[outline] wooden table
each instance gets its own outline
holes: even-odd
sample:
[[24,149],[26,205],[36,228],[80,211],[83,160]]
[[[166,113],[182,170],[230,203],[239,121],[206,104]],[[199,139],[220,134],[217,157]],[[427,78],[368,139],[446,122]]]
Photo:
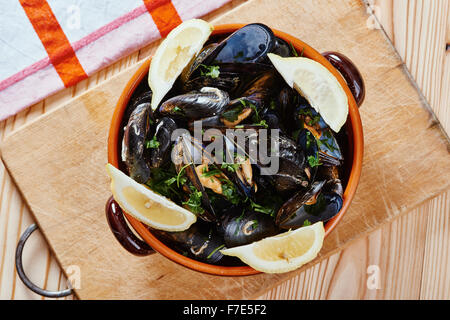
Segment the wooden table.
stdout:
[[[450,192],[447,191],[410,212],[366,236],[354,242],[350,246],[315,265],[263,295],[262,299],[450,299]],[[417,84],[430,104],[446,132],[450,132],[450,52],[445,48],[450,41],[450,0],[370,0],[376,18],[367,20],[368,27],[378,27],[378,20],[405,62]],[[27,289],[17,276],[14,266],[14,255],[17,242],[21,234],[34,220],[2,163],[0,164],[0,299],[43,299]],[[0,123],[0,139],[4,138],[7,133],[68,101],[129,66],[151,55],[158,43],[154,43],[124,58],[73,87],[64,90]],[[31,237],[24,251],[25,271],[36,284],[49,290],[62,289],[66,287],[65,277],[41,235],[37,234]],[[234,0],[222,8],[206,16],[206,20],[212,20],[227,11],[242,4],[244,0]]]

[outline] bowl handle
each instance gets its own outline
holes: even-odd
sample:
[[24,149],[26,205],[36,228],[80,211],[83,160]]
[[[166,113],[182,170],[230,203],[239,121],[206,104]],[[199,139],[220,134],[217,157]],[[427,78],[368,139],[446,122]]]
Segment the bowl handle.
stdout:
[[365,85],[362,77],[359,71],[353,62],[347,57],[341,53],[329,51],[321,54],[341,73],[341,74],[346,81],[353,95],[359,108],[361,106],[364,100],[365,96]]
[[74,293],[70,287],[64,290],[58,291],[51,291],[43,289],[34,284],[27,276],[24,271],[22,259],[22,255],[25,244],[28,239],[34,231],[38,229],[38,226],[35,224],[31,224],[25,231],[21,236],[18,243],[16,248],[15,259],[15,264],[17,273],[22,282],[31,290],[36,293],[43,296],[53,298],[65,297]]
[[115,237],[122,246],[126,250],[131,253],[138,256],[146,256],[155,252],[147,243],[137,237],[132,231],[126,222],[124,217],[123,212],[118,204],[114,200],[112,196],[107,201],[105,210],[108,223],[111,230]]

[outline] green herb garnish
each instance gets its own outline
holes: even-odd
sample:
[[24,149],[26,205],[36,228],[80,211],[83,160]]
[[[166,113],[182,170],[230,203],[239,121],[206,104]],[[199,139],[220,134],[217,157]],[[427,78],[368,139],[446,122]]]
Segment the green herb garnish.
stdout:
[[191,187],[191,192],[187,201],[182,202],[183,205],[187,205],[190,211],[196,214],[200,214],[204,213],[204,210],[201,205],[202,203],[201,198],[202,200],[202,192],[195,189],[195,187]]
[[185,168],[192,164],[190,163],[189,163],[187,164],[181,168],[177,175],[176,179],[177,183],[177,186],[180,187],[180,183],[182,185],[187,182],[185,177],[183,177]]
[[308,158],[307,159],[309,164],[311,168],[313,168],[317,166],[322,165],[322,163],[320,163],[320,160],[318,156],[318,152],[316,152],[316,156],[308,156]]
[[233,204],[238,204],[241,200],[241,199],[238,192],[237,191],[235,186],[230,180],[226,179],[221,179],[222,185],[222,195],[229,201]]
[[275,212],[274,208],[266,207],[265,207],[262,205],[258,204],[250,199],[249,198],[250,202],[250,206],[255,212],[259,212],[272,216],[276,213]]
[[207,257],[207,259],[208,259],[216,252],[226,246],[224,245],[226,244],[223,244],[213,250]]
[[222,117],[227,120],[227,121],[232,122],[236,121],[243,110],[243,109],[242,105],[239,105],[235,107],[222,113]]
[[312,225],[311,224],[311,222],[310,221],[306,219],[303,224],[303,227],[308,226]]
[[262,126],[266,129],[268,129],[269,126],[268,125],[266,122],[266,120],[262,120],[258,123],[255,124],[261,126]]
[[207,168],[208,167],[204,167],[203,169],[202,176],[205,177],[213,177],[211,176],[221,175],[222,172],[218,169],[209,170],[209,172]]
[[157,140],[155,134],[151,140],[147,140],[146,143],[146,148],[149,149],[147,148],[157,149],[160,145],[160,144]]
[[291,49],[295,57],[298,57],[299,56],[296,50],[291,42],[289,42]]
[[238,169],[240,165],[240,163],[222,163],[221,168],[224,169],[228,170],[230,172],[236,172],[237,168]]
[[202,64],[199,65],[201,66],[207,70],[206,72],[202,71],[201,70],[201,75],[210,77],[214,79],[214,78],[218,78],[220,74],[219,68],[221,67],[217,66],[209,66]]

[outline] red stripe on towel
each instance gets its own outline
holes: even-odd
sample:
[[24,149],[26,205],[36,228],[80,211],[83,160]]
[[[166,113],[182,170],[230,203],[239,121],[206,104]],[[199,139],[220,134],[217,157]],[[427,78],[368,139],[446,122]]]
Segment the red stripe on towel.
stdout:
[[50,60],[65,86],[68,87],[88,77],[76,56],[76,54],[46,0],[19,0],[26,14],[43,45],[48,54]]

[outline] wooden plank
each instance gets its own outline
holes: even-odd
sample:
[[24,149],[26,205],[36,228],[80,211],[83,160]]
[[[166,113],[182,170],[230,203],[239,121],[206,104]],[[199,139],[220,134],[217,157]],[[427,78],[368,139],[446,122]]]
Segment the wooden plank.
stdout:
[[[435,198],[404,216],[358,240],[348,247],[324,260],[259,297],[261,299],[420,299],[449,299],[450,295],[448,276],[448,270],[450,263],[448,251],[450,238],[449,233],[449,191]],[[376,271],[380,282],[370,281],[369,277],[374,277]],[[426,262],[425,267],[421,268],[424,260]]]
[[[73,88],[70,88],[62,91],[58,94],[49,99],[46,99],[45,104],[45,108],[42,103],[28,110],[29,115],[32,115],[40,113],[45,109],[51,109],[55,106],[58,106],[60,102],[65,101],[71,99],[72,95],[76,96],[80,93],[85,91],[85,89],[82,85],[82,83]],[[444,85],[442,85],[434,79],[428,79],[424,82],[429,81],[433,87],[440,88],[441,95],[446,96],[446,98],[441,100],[442,108],[440,109],[447,113],[446,117],[444,112],[444,117],[438,116],[443,124],[445,122],[441,119],[448,119],[448,94],[450,90],[444,90],[441,88],[448,88],[448,76],[450,73],[450,69],[448,69],[449,64],[448,61],[448,53],[447,55],[446,72],[443,72],[443,76],[447,75],[446,82],[444,80]],[[309,282],[310,284],[308,288],[301,287],[302,281],[297,278],[293,278],[297,280],[297,284],[300,285],[300,288],[290,287],[286,289],[292,293],[286,297],[290,298],[295,290],[305,290],[305,292],[309,292],[311,296],[318,296],[310,293],[315,291],[313,290],[318,290],[319,286],[321,288],[324,286],[323,283],[315,281],[316,285],[312,284],[311,286],[311,281]],[[85,88],[93,86],[92,84],[100,83],[102,80],[107,78],[107,75],[115,74],[116,70],[118,70],[117,66],[113,66],[113,68],[107,68],[110,70],[103,70],[101,78],[98,74],[91,77],[90,80],[83,82],[88,82]],[[6,125],[7,121],[0,123],[0,129],[3,128],[2,133],[5,131],[9,131],[11,127],[11,124],[14,124],[17,128],[20,124],[21,119],[27,118],[22,114],[13,119],[13,121],[8,120],[8,125]],[[401,23],[401,20],[398,18],[401,13],[401,6],[397,6],[396,15],[390,16],[386,14],[383,14],[382,17],[388,17],[387,21],[389,21],[389,17],[391,17],[391,23]],[[152,45],[140,51],[139,55],[139,59],[145,58],[149,53],[150,55]],[[438,205],[433,208],[436,215],[438,215],[443,212],[441,208],[448,208],[448,205],[443,207]],[[30,296],[26,289],[22,292],[23,296],[20,296],[20,292],[16,291],[16,297],[22,297],[26,298]],[[427,280],[436,285],[442,284],[442,280],[438,281],[439,277],[434,278]],[[318,264],[322,266],[320,270],[324,269],[323,265],[326,263],[331,265],[333,258],[330,258]],[[383,9],[382,14],[386,8],[382,6],[387,3],[388,5],[392,4],[391,0],[382,0],[384,1],[379,1]],[[317,279],[317,276],[321,274],[318,272],[309,272],[309,278],[313,279]],[[441,275],[441,279],[448,279],[448,270],[444,269]],[[414,35],[414,29],[409,27],[409,22],[406,28],[403,29],[407,32]],[[17,216],[21,215],[17,212],[13,212],[16,210],[14,205],[11,210],[10,216]],[[42,248],[37,247],[36,249],[43,254],[45,254],[46,246],[42,246]],[[433,231],[435,233],[443,232],[442,228],[439,228],[439,224]],[[9,207],[7,200],[0,203],[1,207]],[[4,258],[5,264],[11,264],[11,260],[6,257]],[[444,17],[449,16],[445,11],[438,12]],[[416,47],[409,47],[408,50],[418,51],[418,46]],[[5,291],[1,289],[3,287],[5,282],[2,283],[0,279],[0,292]],[[442,247],[438,247],[434,252],[440,252],[444,249]],[[407,214],[408,219],[413,219],[414,214]],[[385,233],[390,233],[390,231],[383,227],[382,232]],[[33,240],[38,237],[36,236],[31,237],[30,245],[32,245]],[[337,296],[341,295],[335,289],[333,295]],[[426,13],[417,11],[417,17]],[[1,174],[7,175],[3,170],[3,173],[0,167],[0,178],[2,177]],[[17,277],[16,281],[16,285],[21,285],[20,281]],[[12,184],[8,180],[6,183],[6,189],[8,189],[8,185]],[[233,1],[233,3],[238,3],[239,6],[243,1]],[[358,243],[353,244],[348,250],[354,246],[358,247]],[[8,234],[8,239],[11,237],[12,233],[10,231]],[[431,247],[435,246],[439,246],[439,243],[434,243]],[[383,23],[386,30],[389,24]],[[448,31],[447,33],[447,43],[450,34]],[[48,275],[46,278],[51,279],[53,275]],[[30,214],[25,211],[24,215],[25,217]],[[332,277],[332,274],[327,273],[328,277]],[[432,37],[432,34],[427,34],[427,37]],[[411,63],[414,68],[414,63],[418,63],[416,61]],[[60,273],[59,275],[54,275],[54,277],[60,277]],[[428,296],[433,296],[433,291]],[[432,62],[436,64],[440,62],[436,61]],[[26,227],[30,222],[24,224]],[[4,229],[9,231],[10,227]],[[424,272],[424,277],[428,274]],[[399,2],[406,3],[403,1],[396,1]],[[14,236],[17,236],[21,233],[18,233]],[[433,252],[433,250],[429,250],[428,252]],[[425,262],[427,261],[427,257],[425,257]],[[61,285],[62,282],[60,282],[60,287],[63,288]],[[432,107],[435,108],[435,107],[432,103]],[[13,221],[10,218],[9,222]],[[340,255],[335,255],[331,257],[338,256]],[[31,274],[33,279],[34,279],[33,274]],[[15,124],[17,121],[19,125]],[[14,189],[15,187],[13,184],[12,186]],[[2,235],[0,231],[0,238]],[[339,273],[335,276],[338,277]],[[1,259],[0,262],[4,262]],[[38,273],[37,276],[41,276]],[[335,288],[339,288],[336,285]],[[447,102],[444,104],[445,100]],[[380,239],[382,237],[377,237]],[[409,1],[410,3],[413,1]],[[420,22],[421,20],[417,20]],[[305,273],[301,273],[301,275]],[[365,276],[364,274],[361,276]],[[426,41],[423,42],[426,43]],[[316,266],[313,267],[316,268]],[[1,272],[0,275],[1,278]]]

